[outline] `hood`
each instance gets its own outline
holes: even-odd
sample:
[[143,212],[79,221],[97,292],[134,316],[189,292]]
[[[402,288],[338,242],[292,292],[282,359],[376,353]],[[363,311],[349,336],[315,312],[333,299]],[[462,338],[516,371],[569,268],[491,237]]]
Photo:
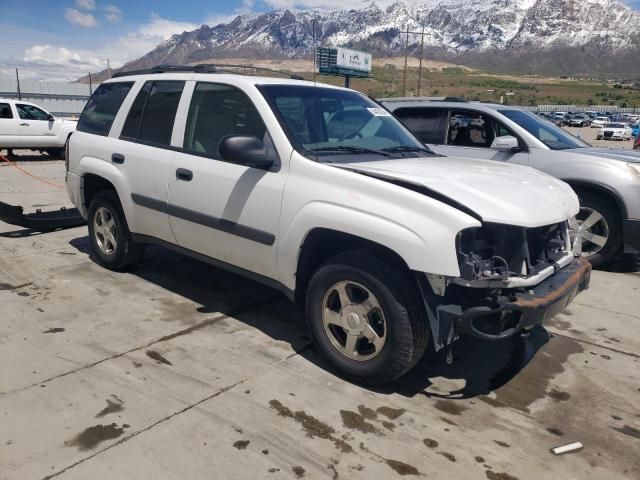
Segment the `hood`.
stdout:
[[579,148],[571,150],[571,153],[609,159],[623,161],[629,163],[640,163],[640,151],[620,149],[598,148]]
[[474,212],[484,221],[525,227],[529,228],[562,222],[578,214],[579,206],[577,197],[571,188],[563,182],[532,168],[493,161],[448,157],[430,157],[428,158],[413,158],[343,164],[335,164],[335,166],[366,174],[380,179],[399,181],[426,188],[425,195],[430,190],[459,204]]

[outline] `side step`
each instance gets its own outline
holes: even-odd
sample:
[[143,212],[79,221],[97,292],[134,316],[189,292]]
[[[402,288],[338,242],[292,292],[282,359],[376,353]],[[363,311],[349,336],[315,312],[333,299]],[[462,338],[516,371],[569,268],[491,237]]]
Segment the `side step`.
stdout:
[[80,226],[87,223],[76,208],[66,209],[64,207],[56,211],[51,211],[43,212],[38,209],[35,213],[23,214],[23,206],[14,206],[6,203],[0,202],[0,221],[10,224],[39,231],[45,231]]

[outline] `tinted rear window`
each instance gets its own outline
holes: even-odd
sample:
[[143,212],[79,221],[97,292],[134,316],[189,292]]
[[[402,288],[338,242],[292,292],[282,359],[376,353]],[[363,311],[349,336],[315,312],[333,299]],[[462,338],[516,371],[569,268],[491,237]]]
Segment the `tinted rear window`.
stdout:
[[103,83],[93,94],[87,103],[80,118],[76,129],[83,132],[106,136],[108,135],[116,115],[125,98],[133,85],[133,82]]
[[415,107],[411,108],[399,108],[392,113],[423,143],[440,144],[444,144],[444,122],[442,121],[444,117],[444,109],[440,108],[426,108]]
[[0,103],[0,119],[9,119],[13,118],[13,115],[9,104],[5,103]]
[[178,106],[185,83],[181,81],[154,81],[146,83],[134,102],[125,123],[121,137],[144,143],[159,145],[170,145],[173,128]]

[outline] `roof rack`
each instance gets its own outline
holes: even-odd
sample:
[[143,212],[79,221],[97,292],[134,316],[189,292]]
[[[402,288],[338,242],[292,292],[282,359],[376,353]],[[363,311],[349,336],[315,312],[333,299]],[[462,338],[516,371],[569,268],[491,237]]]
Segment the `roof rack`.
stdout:
[[[178,72],[209,73],[228,73],[246,75],[252,75],[246,70],[262,71],[282,75],[295,80],[305,80],[302,76],[264,67],[257,67],[248,65],[226,64],[199,64],[191,66],[167,65],[161,65],[155,66],[149,69],[134,70],[117,72],[111,78],[136,75],[165,73]],[[242,72],[227,70],[229,69],[242,69]]]
[[468,101],[462,97],[449,96],[445,97],[428,97],[423,96],[419,97],[392,97],[377,99],[378,101],[391,102],[413,102],[418,101],[441,102],[449,102],[464,103],[468,103]]

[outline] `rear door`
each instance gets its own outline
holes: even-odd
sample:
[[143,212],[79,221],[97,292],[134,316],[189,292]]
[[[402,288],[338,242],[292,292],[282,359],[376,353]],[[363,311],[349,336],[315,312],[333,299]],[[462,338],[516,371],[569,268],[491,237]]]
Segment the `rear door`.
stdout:
[[11,104],[7,102],[0,102],[0,148],[7,147],[20,147],[20,130],[19,119]]
[[111,160],[127,179],[131,197],[132,212],[134,217],[135,233],[148,236],[175,243],[175,239],[169,224],[167,209],[167,179],[170,174],[173,151],[171,145],[171,141],[177,110],[185,84],[184,80],[150,80],[141,85],[124,121],[119,137],[112,142]]
[[20,120],[20,124],[21,143],[23,147],[53,147],[58,146],[60,122],[56,122],[49,113],[33,105],[18,102],[15,104]]
[[[529,165],[529,153],[525,142],[510,129],[501,122],[488,114],[467,109],[462,109],[449,108],[445,126],[446,130],[443,143],[434,147],[434,150],[445,155],[462,157],[501,161],[525,165]],[[521,149],[517,151],[498,151],[490,147],[497,136],[513,136],[517,139]]]

